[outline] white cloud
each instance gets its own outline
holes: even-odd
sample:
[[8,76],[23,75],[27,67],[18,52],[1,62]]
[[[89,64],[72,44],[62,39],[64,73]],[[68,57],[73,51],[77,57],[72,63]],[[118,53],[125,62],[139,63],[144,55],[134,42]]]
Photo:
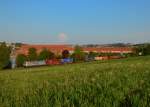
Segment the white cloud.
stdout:
[[68,38],[68,35],[65,33],[60,33],[58,36],[59,41],[62,42],[67,42]]

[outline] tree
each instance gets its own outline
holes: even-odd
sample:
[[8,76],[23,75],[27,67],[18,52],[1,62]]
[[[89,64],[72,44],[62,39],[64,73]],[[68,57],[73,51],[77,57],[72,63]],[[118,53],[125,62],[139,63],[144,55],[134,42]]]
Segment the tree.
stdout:
[[68,50],[64,50],[62,53],[62,58],[68,58],[70,54]]
[[10,60],[10,58],[11,48],[6,46],[6,44],[4,41],[2,44],[1,42],[0,49],[0,69],[4,68],[5,67],[9,64]]
[[18,56],[17,54],[16,62],[18,67],[22,67],[24,63],[27,59],[27,56],[23,54],[19,54]]
[[73,52],[72,56],[74,59],[74,61],[81,61],[85,60],[85,53],[84,53],[82,48],[81,47],[77,45],[76,47],[75,45],[74,54]]
[[28,53],[28,59],[29,61],[33,61],[37,60],[37,50],[34,48],[29,48]]
[[143,44],[136,46],[134,49],[136,54],[139,55],[150,55],[150,44]]
[[43,49],[40,53],[38,57],[39,61],[40,60],[53,59],[54,57],[54,53],[46,49]]
[[145,44],[144,54],[146,55],[150,55],[150,44]]
[[88,57],[94,58],[94,57],[98,56],[98,53],[94,52],[89,52]]

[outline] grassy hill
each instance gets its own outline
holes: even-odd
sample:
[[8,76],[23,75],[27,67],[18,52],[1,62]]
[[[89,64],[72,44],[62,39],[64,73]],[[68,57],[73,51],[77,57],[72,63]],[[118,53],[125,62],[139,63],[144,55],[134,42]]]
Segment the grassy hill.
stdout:
[[150,106],[150,56],[145,57],[139,57],[120,60],[103,61],[97,62],[92,62],[60,66],[46,67],[30,68],[0,71],[0,107],[100,107],[125,107],[129,106],[134,107],[143,107]]

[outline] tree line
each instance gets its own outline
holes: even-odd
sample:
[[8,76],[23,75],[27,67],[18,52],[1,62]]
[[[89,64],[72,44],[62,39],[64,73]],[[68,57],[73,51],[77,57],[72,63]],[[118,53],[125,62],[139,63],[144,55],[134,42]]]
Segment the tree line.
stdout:
[[23,66],[24,62],[26,61],[30,61],[45,60],[57,59],[68,58],[73,58],[74,60],[74,62],[81,61],[83,61],[85,58],[86,52],[85,54],[80,46],[76,46],[74,50],[74,53],[71,53],[67,50],[63,50],[61,54],[56,54],[49,50],[45,48],[46,49],[44,49],[38,54],[37,50],[34,48],[30,48],[28,49],[28,53],[27,55],[23,54],[18,54],[16,60],[18,68],[19,67]]
[[134,45],[133,50],[135,52],[131,53],[124,54],[116,53],[99,53],[93,52],[85,53],[82,48],[83,47],[77,46],[79,45],[75,46],[74,51],[73,53],[69,53],[69,51],[68,50],[64,50],[61,54],[62,55],[57,55],[50,51],[51,50],[44,49],[38,54],[37,55],[37,50],[34,48],[30,48],[28,51],[28,55],[20,54],[17,56],[17,64],[18,66],[22,66],[25,61],[29,61],[42,60],[57,58],[55,59],[67,58],[73,58],[74,60],[74,62],[78,62],[83,61],[87,58],[93,58],[97,56],[116,56],[123,55],[125,57],[130,57],[144,55],[142,56],[146,55],[150,55],[150,44],[143,44],[135,46]]
[[[56,54],[49,50],[45,48],[46,49],[43,49],[39,54],[35,48],[29,48],[28,53],[27,55],[21,54],[17,55],[16,60],[18,68],[19,67],[23,66],[23,63],[26,61],[32,61],[43,60],[57,58],[55,59],[68,58],[72,58],[74,59],[74,63],[75,62],[86,60],[84,59],[88,57],[92,58],[96,56],[110,56],[114,54],[112,53],[94,53],[96,52],[85,53],[82,48],[83,47],[77,46],[76,45],[73,53],[69,53],[69,51],[68,50],[64,50],[61,54]],[[7,46],[5,42],[1,42],[3,43],[0,43],[0,69],[7,67],[10,63],[10,56],[12,47],[11,46]],[[150,55],[150,44],[141,44],[133,46],[134,52],[135,53],[131,53],[126,55],[127,57],[130,56],[139,56]],[[117,53],[116,55],[118,55]]]

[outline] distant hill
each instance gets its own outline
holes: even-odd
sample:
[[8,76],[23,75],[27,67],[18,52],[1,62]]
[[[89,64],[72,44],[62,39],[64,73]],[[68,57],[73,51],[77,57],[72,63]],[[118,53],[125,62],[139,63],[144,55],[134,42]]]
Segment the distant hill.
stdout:
[[115,43],[113,44],[90,44],[82,45],[80,46],[87,47],[129,47],[133,45],[134,44],[128,43]]

